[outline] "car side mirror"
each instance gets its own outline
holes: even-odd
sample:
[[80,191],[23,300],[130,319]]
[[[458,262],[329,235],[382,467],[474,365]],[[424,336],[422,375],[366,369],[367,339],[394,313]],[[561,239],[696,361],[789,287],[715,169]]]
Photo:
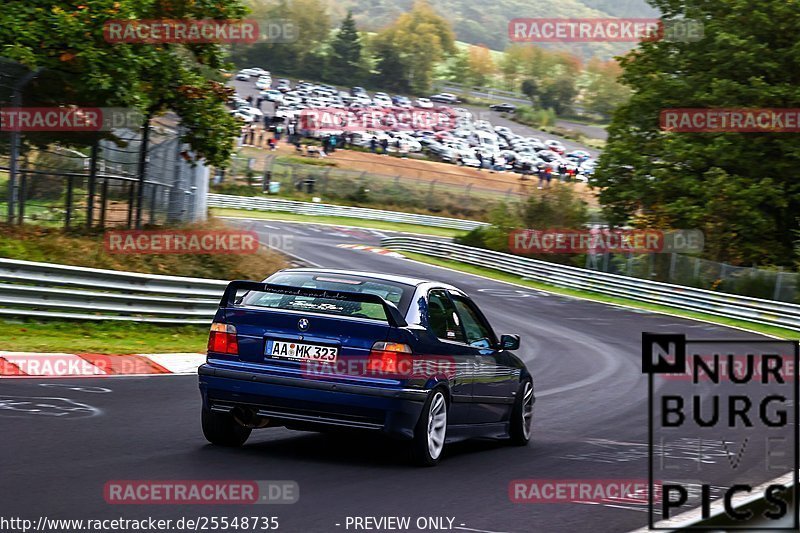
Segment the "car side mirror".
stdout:
[[506,334],[501,336],[500,341],[500,345],[501,349],[513,351],[519,349],[520,343],[520,336],[518,335]]

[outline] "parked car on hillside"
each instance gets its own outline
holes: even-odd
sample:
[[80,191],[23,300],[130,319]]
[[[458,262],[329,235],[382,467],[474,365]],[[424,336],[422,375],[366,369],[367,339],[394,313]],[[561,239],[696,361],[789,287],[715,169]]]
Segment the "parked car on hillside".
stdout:
[[432,95],[429,99],[433,102],[448,104],[455,104],[461,102],[454,94],[450,93],[437,93],[439,94]]
[[508,103],[502,103],[498,104],[493,104],[489,106],[490,110],[499,112],[514,113],[516,110],[516,106],[512,104]]

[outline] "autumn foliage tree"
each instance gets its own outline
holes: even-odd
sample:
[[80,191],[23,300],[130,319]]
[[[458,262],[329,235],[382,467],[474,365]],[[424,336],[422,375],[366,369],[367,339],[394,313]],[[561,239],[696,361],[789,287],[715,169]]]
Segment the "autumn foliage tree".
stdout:
[[219,70],[225,66],[225,52],[219,44],[129,44],[108,42],[104,35],[104,23],[117,20],[160,19],[239,19],[247,13],[239,0],[194,1],[184,0],[83,0],[79,2],[63,0],[6,0],[0,10],[0,55],[30,70],[41,69],[41,75],[28,85],[27,100],[51,105],[70,104],[93,106],[134,108],[149,116],[169,111],[177,113],[183,127],[183,137],[197,155],[216,165],[222,165],[229,159],[237,126],[224,107],[228,94]]
[[390,87],[395,84],[398,70],[404,74],[408,89],[417,92],[426,92],[430,87],[435,67],[446,57],[456,52],[454,35],[449,22],[436,13],[430,5],[423,0],[418,0],[410,11],[403,14],[391,25],[376,35],[373,40],[373,48],[376,59],[376,69],[375,82],[381,86]]

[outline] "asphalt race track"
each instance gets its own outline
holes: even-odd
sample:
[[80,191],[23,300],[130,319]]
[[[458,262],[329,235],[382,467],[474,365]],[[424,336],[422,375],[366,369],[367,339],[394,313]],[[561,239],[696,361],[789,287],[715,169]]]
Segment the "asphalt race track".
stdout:
[[[446,447],[444,460],[435,469],[408,466],[396,446],[376,438],[331,436],[278,429],[255,431],[243,449],[231,450],[208,446],[200,430],[200,397],[195,376],[92,379],[11,379],[0,382],[0,454],[3,466],[0,481],[0,516],[67,518],[163,518],[260,515],[278,516],[281,532],[345,531],[346,516],[392,516],[451,517],[457,531],[510,532],[629,531],[647,524],[646,505],[627,503],[516,504],[509,501],[508,486],[513,479],[647,479],[647,379],[641,372],[640,344],[642,331],[684,333],[690,338],[727,339],[755,338],[755,334],[677,318],[607,306],[513,286],[393,257],[339,247],[343,244],[378,244],[385,232],[267,221],[237,222],[258,232],[268,242],[280,237],[293,254],[322,266],[387,272],[439,279],[459,286],[473,296],[499,333],[520,333],[523,339],[519,353],[533,371],[537,398],[532,445],[517,449],[497,442],[477,441]],[[107,481],[130,479],[187,480],[296,480],[301,496],[297,504],[264,506],[149,505],[110,505],[104,501],[103,488]],[[8,409],[8,398],[50,398],[39,411]],[[751,472],[749,482],[764,482],[780,473]]]

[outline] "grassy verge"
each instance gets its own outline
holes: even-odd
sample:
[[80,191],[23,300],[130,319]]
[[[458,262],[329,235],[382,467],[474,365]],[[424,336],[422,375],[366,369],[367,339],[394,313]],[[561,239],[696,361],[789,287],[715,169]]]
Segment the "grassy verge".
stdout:
[[788,329],[760,324],[742,320],[732,319],[660,305],[645,303],[618,297],[609,296],[592,292],[562,288],[535,281],[526,280],[514,275],[494,270],[454,261],[445,260],[420,254],[403,251],[403,256],[426,263],[450,268],[467,273],[474,274],[501,281],[508,282],[552,293],[610,304],[622,305],[640,309],[677,315],[691,319],[697,319],[722,325],[742,328],[765,334],[787,339],[796,339],[800,336],[800,332]]
[[[0,257],[11,259],[44,262],[76,266],[156,274],[218,279],[261,279],[286,266],[285,258],[274,252],[262,249],[255,253],[234,255],[224,254],[127,254],[111,253],[106,249],[103,234],[98,232],[66,232],[61,229],[29,225],[23,226],[11,226],[0,224]],[[200,225],[195,225],[181,229],[196,231],[203,230],[213,231],[228,229],[220,222],[214,221]]]
[[208,326],[163,326],[130,322],[102,322],[56,321],[39,322],[30,320],[13,320],[5,319],[0,321],[4,334],[0,346],[0,350],[13,351],[116,354],[188,352],[204,352],[208,337]]
[[555,125],[559,118],[552,111],[536,110],[529,106],[519,106],[515,113],[506,115],[507,118],[520,124],[551,134],[580,143],[591,148],[601,150],[605,148],[606,141],[602,139],[598,139],[590,137],[579,131]]
[[357,218],[329,216],[323,216],[301,215],[290,213],[248,210],[212,208],[211,213],[216,216],[222,216],[252,218],[281,221],[292,221],[353,226],[373,229],[398,231],[445,237],[454,237],[464,235],[466,231],[460,230],[434,227],[411,224],[388,222],[377,220],[368,220]]

